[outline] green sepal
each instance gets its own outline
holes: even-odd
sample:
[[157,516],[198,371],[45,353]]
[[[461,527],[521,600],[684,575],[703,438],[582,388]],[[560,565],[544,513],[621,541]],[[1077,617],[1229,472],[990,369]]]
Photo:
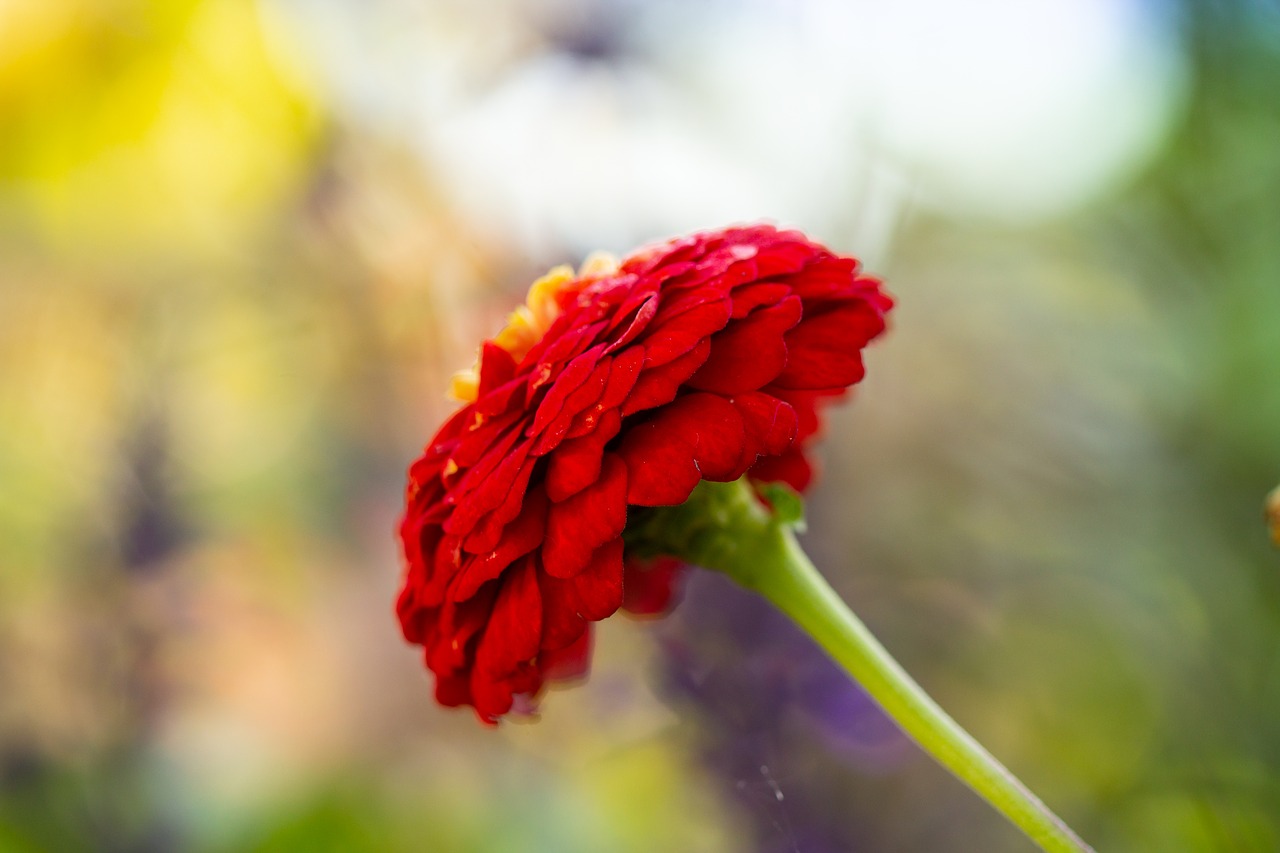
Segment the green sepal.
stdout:
[[780,482],[759,483],[756,488],[760,494],[771,506],[775,520],[780,524],[792,527],[798,533],[806,533],[805,504],[803,497],[788,484]]
[[753,586],[751,579],[760,569],[759,557],[781,530],[804,530],[804,501],[798,493],[783,484],[754,484],[745,477],[729,483],[701,481],[683,504],[676,506],[633,509],[624,535],[629,555],[641,559],[669,555],[694,565],[731,574],[746,586]]

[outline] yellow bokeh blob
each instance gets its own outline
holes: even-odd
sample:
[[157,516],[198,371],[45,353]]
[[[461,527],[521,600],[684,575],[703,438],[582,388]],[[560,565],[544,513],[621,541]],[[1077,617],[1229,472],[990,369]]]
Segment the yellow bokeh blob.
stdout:
[[0,33],[0,201],[7,211],[62,248],[160,244],[170,249],[185,249],[225,238],[299,183],[317,129],[318,115],[302,77],[284,58],[289,52],[275,47],[281,36],[268,27],[251,0],[43,0],[37,3],[7,3]]

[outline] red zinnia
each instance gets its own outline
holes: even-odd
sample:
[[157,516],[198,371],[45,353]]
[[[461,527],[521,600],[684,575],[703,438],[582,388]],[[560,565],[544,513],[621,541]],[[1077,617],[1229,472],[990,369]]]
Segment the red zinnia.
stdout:
[[862,348],[884,330],[884,315],[892,304],[876,279],[860,275],[856,259],[840,257],[797,234],[759,225],[702,233],[643,250],[619,264],[593,259],[578,274],[561,267],[533,285],[529,298],[498,337],[484,344],[474,373],[455,379],[454,394],[470,401],[443,426],[410,470],[401,536],[408,567],[396,609],[407,641],[424,646],[426,666],[436,675],[436,697],[445,706],[469,704],[489,723],[511,710],[515,696],[535,697],[546,681],[585,672],[592,624],[625,605],[646,612],[661,608],[670,597],[671,566],[625,566],[623,539],[628,507],[682,504],[701,479],[728,482],[743,476],[805,488],[811,476],[802,445],[818,429],[818,404],[863,378]]

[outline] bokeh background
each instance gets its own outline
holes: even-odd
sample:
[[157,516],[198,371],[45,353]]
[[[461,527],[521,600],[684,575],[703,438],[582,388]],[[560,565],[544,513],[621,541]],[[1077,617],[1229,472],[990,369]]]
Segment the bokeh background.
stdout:
[[1100,850],[1280,850],[1280,560],[1261,523],[1262,498],[1280,479],[1280,7],[1272,0],[1057,0],[951,3],[940,0],[10,0],[0,3],[0,850],[9,851],[834,851],[1022,851],[1030,844],[899,735],[806,641],[764,605],[715,576],[694,575],[672,617],[604,622],[590,681],[546,696],[540,722],[484,730],[467,711],[443,711],[391,615],[401,567],[393,539],[406,465],[451,408],[442,391],[538,273],[599,248],[616,252],[691,228],[773,219],[863,258],[899,299],[892,332],[869,351],[869,379],[830,422],[806,545],[840,592],[932,694]]

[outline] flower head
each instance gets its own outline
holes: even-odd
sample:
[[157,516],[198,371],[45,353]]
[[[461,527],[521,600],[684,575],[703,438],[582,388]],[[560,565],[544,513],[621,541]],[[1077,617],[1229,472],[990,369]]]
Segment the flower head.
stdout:
[[863,378],[862,348],[884,330],[884,316],[892,304],[876,279],[860,275],[857,260],[839,257],[797,233],[756,226],[701,233],[644,249],[619,264],[598,256],[576,273],[563,266],[537,281],[502,333],[483,344],[475,369],[455,377],[452,391],[465,405],[446,422],[409,470],[406,513],[399,528],[408,569],[396,608],[406,640],[422,646],[442,705],[472,705],[482,720],[493,723],[522,697],[531,701],[547,681],[583,674],[590,654],[591,624],[626,606],[643,613],[661,610],[670,599],[672,561],[626,562],[622,537],[630,507],[675,506],[685,501],[699,481],[782,481],[802,491],[812,475],[803,447],[819,427],[818,406]]

